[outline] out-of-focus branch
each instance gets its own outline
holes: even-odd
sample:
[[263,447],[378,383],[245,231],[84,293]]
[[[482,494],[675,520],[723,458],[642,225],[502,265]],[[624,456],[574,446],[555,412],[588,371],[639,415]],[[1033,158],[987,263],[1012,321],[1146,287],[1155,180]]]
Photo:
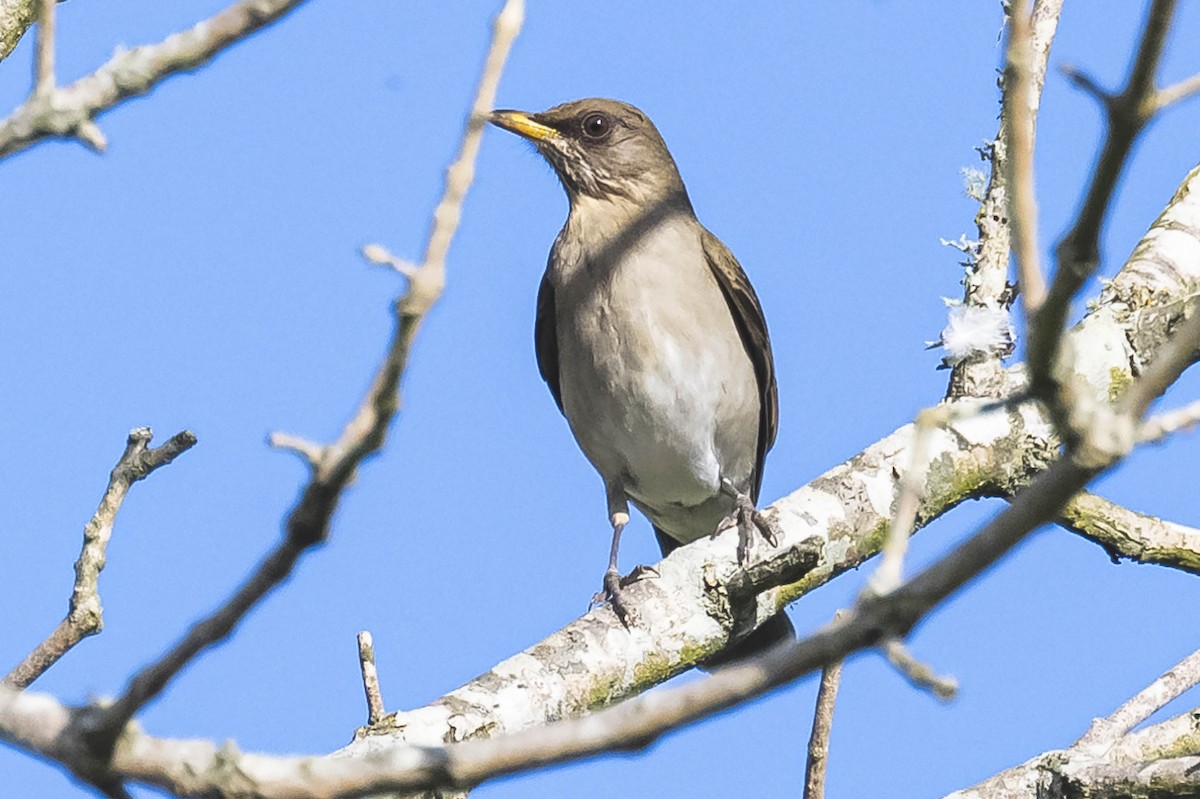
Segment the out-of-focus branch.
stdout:
[[[1153,0],[1124,90],[1116,94],[1107,94],[1090,79],[1069,70],[1076,83],[1103,101],[1109,127],[1075,223],[1055,247],[1056,271],[1044,305],[1029,318],[1028,344],[1031,388],[1034,394],[1046,400],[1062,436],[1070,443],[1079,438],[1085,429],[1094,429],[1092,408],[1075,406],[1076,389],[1070,385],[1071,375],[1060,370],[1060,362],[1069,363],[1073,358],[1071,353],[1059,354],[1059,338],[1075,295],[1100,264],[1099,240],[1113,193],[1136,139],[1155,114],[1165,107],[1154,82],[1176,6],[1175,0]],[[1171,97],[1183,96],[1176,87]]]
[[1065,507],[1058,520],[1060,525],[1102,546],[1114,560],[1127,559],[1141,563],[1161,565],[1200,575],[1200,530],[1137,512],[1098,496],[1085,492],[1078,495]]
[[386,356],[356,413],[333,444],[322,447],[298,447],[292,438],[290,447],[321,456],[309,459],[311,477],[285,523],[285,536],[245,582],[221,607],[191,628],[185,636],[154,663],[143,669],[131,680],[124,693],[108,706],[87,708],[81,724],[95,751],[103,756],[110,752],[119,734],[138,711],[161,692],[175,675],[203,650],[226,638],[238,622],[268,593],[286,578],[300,557],[313,546],[325,540],[341,494],[361,463],[384,444],[389,423],[399,408],[399,384],[415,336],[426,314],[439,296],[444,279],[444,257],[458,223],[460,206],[473,177],[473,165],[481,134],[483,113],[491,108],[504,62],[524,16],[522,0],[509,0],[496,21],[493,43],[480,81],[458,158],[448,171],[444,198],[435,213],[426,260],[410,279],[406,291],[395,302],[396,323]]
[[157,448],[148,447],[153,435],[150,428],[144,427],[130,431],[124,452],[110,473],[108,485],[95,514],[84,528],[84,545],[75,566],[76,577],[67,615],[51,634],[3,679],[3,684],[17,688],[27,687],[84,638],[99,633],[103,625],[98,583],[100,573],[106,564],[106,549],[112,534],[115,518],[130,488],[155,470],[170,463],[197,442],[196,437],[189,430],[179,433]]
[[1065,71],[1075,84],[1094,96],[1105,109],[1108,125],[1104,142],[1077,218],[1069,231],[1055,247],[1061,283],[1055,292],[1055,302],[1065,304],[1098,265],[1100,258],[1100,233],[1115,189],[1136,140],[1156,113],[1196,90],[1189,82],[1178,84],[1163,93],[1156,88],[1156,75],[1176,7],[1176,0],[1154,0],[1148,12],[1147,20],[1124,88],[1116,93],[1107,93],[1090,78],[1069,66]]
[[240,0],[220,12],[185,31],[174,34],[158,43],[120,51],[95,72],[68,85],[45,91],[34,90],[26,101],[0,123],[0,157],[10,155],[46,138],[79,138],[92,149],[103,150],[107,143],[92,119],[125,100],[145,93],[169,76],[197,68],[226,48],[278,19],[300,4],[303,0]]

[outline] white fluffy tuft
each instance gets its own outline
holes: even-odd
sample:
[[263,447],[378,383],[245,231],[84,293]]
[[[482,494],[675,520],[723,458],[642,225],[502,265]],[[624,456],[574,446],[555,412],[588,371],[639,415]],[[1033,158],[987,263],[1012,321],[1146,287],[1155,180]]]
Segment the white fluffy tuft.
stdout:
[[947,365],[954,365],[977,353],[1007,355],[1012,351],[1014,339],[1014,329],[1007,309],[987,306],[968,306],[959,301],[946,298],[945,302],[950,309],[948,321],[937,343],[943,347],[946,353],[944,360]]

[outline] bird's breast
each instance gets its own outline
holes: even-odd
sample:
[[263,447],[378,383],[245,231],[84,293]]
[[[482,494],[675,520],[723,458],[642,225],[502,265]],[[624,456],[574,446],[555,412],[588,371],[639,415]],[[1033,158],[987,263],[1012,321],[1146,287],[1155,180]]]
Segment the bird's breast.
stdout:
[[[614,247],[588,250],[560,237],[554,258],[560,381],[564,411],[582,449],[606,480],[622,480],[630,497],[644,507],[656,523],[714,498],[723,475],[741,486],[748,484],[753,469],[758,431],[759,399],[755,374],[728,307],[706,259],[694,218],[663,222],[620,251]],[[711,531],[706,519],[704,530],[677,536],[686,540]]]

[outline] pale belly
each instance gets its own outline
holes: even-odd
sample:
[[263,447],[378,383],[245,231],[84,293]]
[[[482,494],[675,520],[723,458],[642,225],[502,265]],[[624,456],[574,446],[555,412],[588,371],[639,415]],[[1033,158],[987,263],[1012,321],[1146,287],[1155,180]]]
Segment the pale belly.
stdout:
[[[619,484],[631,501],[672,538],[686,542],[712,533],[720,519],[732,509],[732,499],[719,491],[722,477],[731,480],[740,491],[748,491],[755,463],[759,418],[759,398],[755,375],[721,291],[703,259],[698,239],[694,243],[668,232],[624,258],[605,280],[566,280],[556,289],[560,379],[564,410],[580,447],[609,485]],[[664,268],[663,251],[675,254],[667,263],[680,264],[680,247],[696,247],[682,262],[696,268]]]

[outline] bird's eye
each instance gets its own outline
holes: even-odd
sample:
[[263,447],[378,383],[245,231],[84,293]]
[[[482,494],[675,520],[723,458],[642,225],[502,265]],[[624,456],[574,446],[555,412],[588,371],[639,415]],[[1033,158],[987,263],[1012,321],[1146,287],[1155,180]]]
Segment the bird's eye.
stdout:
[[598,141],[607,137],[611,130],[612,126],[610,118],[604,114],[596,112],[589,114],[582,119],[581,126],[581,131],[585,137],[594,141]]

